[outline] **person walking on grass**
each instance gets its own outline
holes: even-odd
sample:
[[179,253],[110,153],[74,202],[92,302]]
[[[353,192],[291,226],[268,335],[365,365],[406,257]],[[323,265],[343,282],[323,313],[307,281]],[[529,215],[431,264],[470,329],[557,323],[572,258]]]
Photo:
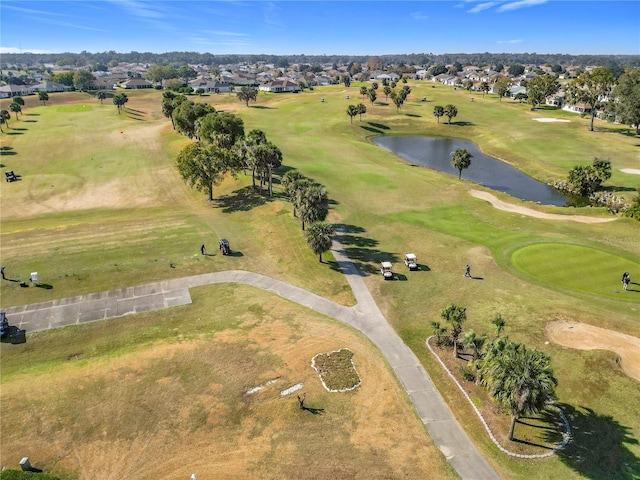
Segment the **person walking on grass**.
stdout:
[[626,292],[628,289],[628,287],[631,281],[630,280],[630,274],[627,272],[624,273],[622,281],[623,285],[623,288]]
[[205,244],[202,244],[200,248],[202,256],[203,255],[205,255]]
[[468,263],[465,267],[465,277],[472,278],[471,275],[470,270],[470,266]]
[[0,273],[3,280],[7,279],[6,278],[5,273],[5,266],[1,266],[0,269]]

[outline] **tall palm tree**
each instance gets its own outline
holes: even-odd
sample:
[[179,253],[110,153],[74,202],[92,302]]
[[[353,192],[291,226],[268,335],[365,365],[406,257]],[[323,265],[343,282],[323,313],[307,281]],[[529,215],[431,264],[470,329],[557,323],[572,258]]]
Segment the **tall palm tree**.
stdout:
[[261,188],[263,183],[263,179],[267,178],[268,184],[268,190],[269,196],[272,196],[272,172],[281,166],[283,156],[281,150],[274,144],[270,142],[265,142],[267,143],[255,147],[253,154],[256,160],[256,165],[261,175]]
[[22,109],[21,105],[17,103],[14,102],[10,104],[10,110],[15,113],[16,117],[17,120],[18,118],[18,114],[21,113]]
[[7,128],[8,126],[10,129],[8,121],[11,119],[10,114],[8,110],[2,109],[4,110],[0,110],[0,118],[2,118],[3,122],[7,124]]
[[450,304],[444,309],[440,313],[441,318],[451,325],[450,335],[453,345],[453,351],[454,357],[458,357],[458,340],[459,336],[462,331],[462,325],[466,319],[466,307],[458,306],[454,304]]
[[282,176],[281,183],[285,194],[291,203],[294,204],[294,216],[296,216],[294,199],[296,190],[296,182],[306,178],[298,171],[294,169],[288,171]]
[[438,124],[439,122],[440,117],[444,116],[444,107],[440,106],[434,106],[433,115],[437,118]]
[[[558,382],[554,376],[550,363],[550,357],[534,348],[529,350],[523,344],[512,342],[503,343],[503,350],[495,351],[496,355],[487,356],[481,361],[483,365],[481,383],[489,390],[490,394],[510,412],[512,419],[509,436],[509,440],[513,440],[515,425],[520,416],[538,413],[555,398],[555,388]],[[504,339],[499,339],[492,343],[499,343]]]
[[467,168],[470,166],[473,155],[465,149],[457,149],[451,153],[451,165],[459,170],[459,179],[461,179],[461,174],[462,170]]
[[495,327],[496,335],[496,337],[500,337],[501,332],[503,331],[506,324],[506,323],[502,316],[498,313],[491,322]]
[[322,186],[313,184],[302,191],[301,198],[298,208],[300,217],[302,224],[302,230],[305,231],[305,225],[324,220],[328,213],[328,196],[326,190]]
[[49,99],[48,93],[46,92],[38,92],[39,100],[44,104],[42,105],[46,106],[46,103]]
[[353,121],[353,117],[357,115],[358,114],[358,110],[356,106],[352,104],[350,106],[349,104],[346,110],[347,115],[350,117],[350,122],[352,125]]
[[444,107],[444,115],[448,117],[448,121],[447,123],[451,124],[451,119],[457,116],[458,111],[456,106],[452,104],[449,104]]
[[315,254],[319,255],[319,262],[323,264],[322,254],[330,249],[332,241],[332,236],[336,233],[332,224],[321,222],[313,222],[304,233],[309,246]]

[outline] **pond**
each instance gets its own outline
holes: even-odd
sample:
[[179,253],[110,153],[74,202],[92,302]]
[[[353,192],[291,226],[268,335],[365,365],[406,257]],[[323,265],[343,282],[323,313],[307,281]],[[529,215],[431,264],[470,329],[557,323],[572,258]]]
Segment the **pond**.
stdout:
[[462,171],[462,177],[489,188],[506,193],[520,199],[548,205],[565,206],[569,203],[569,199],[552,187],[529,176],[511,165],[484,154],[475,143],[466,140],[449,138],[418,136],[381,136],[373,139],[374,143],[394,153],[409,162],[458,176],[458,170],[451,165],[451,153],[459,148],[468,150],[473,156],[470,167]]

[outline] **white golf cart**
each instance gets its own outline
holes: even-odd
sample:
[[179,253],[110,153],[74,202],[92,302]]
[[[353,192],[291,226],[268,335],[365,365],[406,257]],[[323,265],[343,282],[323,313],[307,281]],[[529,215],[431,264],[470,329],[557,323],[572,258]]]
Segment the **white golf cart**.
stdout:
[[381,263],[381,273],[386,281],[393,278],[392,267],[392,266],[391,262],[386,261]]
[[404,261],[405,265],[410,269],[408,270],[414,270],[418,269],[417,258],[415,254],[413,253],[407,253],[405,256]]

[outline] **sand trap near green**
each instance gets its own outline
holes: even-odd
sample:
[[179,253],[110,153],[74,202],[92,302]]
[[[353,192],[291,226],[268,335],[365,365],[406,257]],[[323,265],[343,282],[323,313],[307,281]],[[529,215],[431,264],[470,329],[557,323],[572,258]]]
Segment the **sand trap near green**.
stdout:
[[577,291],[605,296],[623,300],[640,301],[640,286],[632,283],[627,291],[623,291],[621,282],[622,272],[630,272],[632,282],[640,281],[640,263],[598,249],[569,244],[551,243],[543,243],[523,247],[514,252],[511,259],[514,266],[523,272],[547,284]]

